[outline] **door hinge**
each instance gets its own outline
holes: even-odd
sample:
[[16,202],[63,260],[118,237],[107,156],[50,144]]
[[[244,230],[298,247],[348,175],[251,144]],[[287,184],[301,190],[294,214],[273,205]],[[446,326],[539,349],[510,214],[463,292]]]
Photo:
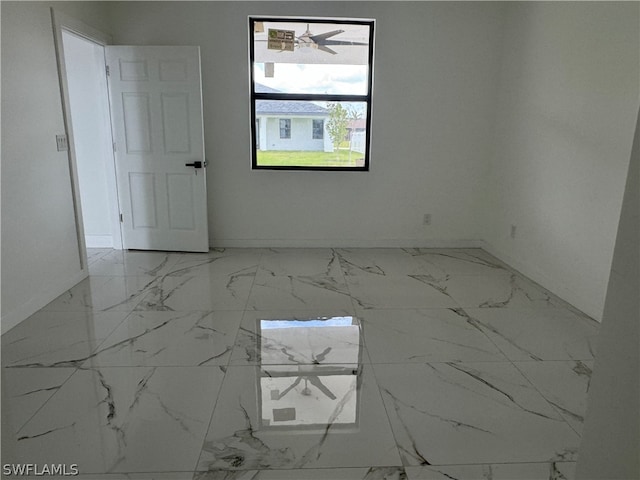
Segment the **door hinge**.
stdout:
[[110,75],[110,68],[107,64],[106,66],[106,76],[109,77]]
[[116,142],[113,142],[112,147],[113,145],[113,152],[117,152],[117,147]]
[[124,214],[120,213],[119,218],[120,218],[120,222],[123,223],[123,215]]

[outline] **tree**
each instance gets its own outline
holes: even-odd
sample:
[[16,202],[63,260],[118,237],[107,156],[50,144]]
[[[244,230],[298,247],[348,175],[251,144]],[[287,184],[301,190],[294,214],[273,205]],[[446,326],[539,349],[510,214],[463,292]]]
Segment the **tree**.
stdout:
[[338,149],[339,145],[344,139],[347,133],[348,118],[348,111],[339,103],[332,103],[328,105],[329,113],[329,119],[326,128],[334,147],[334,149],[338,156]]

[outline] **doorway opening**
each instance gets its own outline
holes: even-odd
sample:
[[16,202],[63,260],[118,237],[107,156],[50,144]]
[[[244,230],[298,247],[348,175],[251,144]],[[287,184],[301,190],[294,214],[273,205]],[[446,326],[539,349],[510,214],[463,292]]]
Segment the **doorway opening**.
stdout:
[[122,242],[120,237],[118,205],[108,93],[105,68],[104,46],[76,33],[62,29],[62,38],[69,107],[69,115],[68,122],[72,136],[77,174],[77,185],[85,244],[85,248],[122,248]]

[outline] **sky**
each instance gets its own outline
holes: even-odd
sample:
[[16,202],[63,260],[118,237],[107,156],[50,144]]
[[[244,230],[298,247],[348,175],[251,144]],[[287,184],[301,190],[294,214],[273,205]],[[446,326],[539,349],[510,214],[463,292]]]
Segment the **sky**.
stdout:
[[360,95],[367,95],[368,65],[302,64],[278,63],[274,65],[274,78],[265,78],[265,67],[263,63],[255,63],[254,76],[256,82],[287,93],[347,94]]

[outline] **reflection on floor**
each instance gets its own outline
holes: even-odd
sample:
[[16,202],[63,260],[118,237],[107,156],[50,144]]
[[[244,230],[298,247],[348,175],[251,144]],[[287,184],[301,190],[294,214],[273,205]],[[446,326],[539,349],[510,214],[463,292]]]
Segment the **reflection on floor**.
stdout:
[[527,479],[572,478],[580,437],[598,324],[479,249],[219,249],[206,254],[174,254],[96,250],[90,251],[90,276],[2,337],[2,388],[3,472],[31,463],[31,474],[47,469],[76,467],[81,479],[255,479]]

